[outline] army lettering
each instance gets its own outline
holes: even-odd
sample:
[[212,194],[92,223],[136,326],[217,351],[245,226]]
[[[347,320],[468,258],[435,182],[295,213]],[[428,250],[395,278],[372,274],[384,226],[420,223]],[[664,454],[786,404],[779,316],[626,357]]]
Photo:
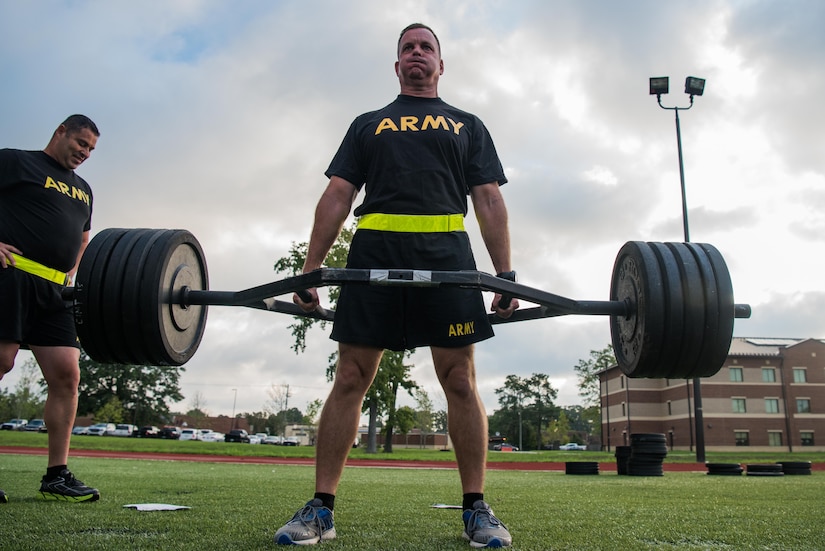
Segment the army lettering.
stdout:
[[458,122],[440,115],[436,117],[428,115],[421,122],[417,116],[402,116],[397,122],[388,117],[383,119],[376,128],[375,135],[379,135],[382,131],[389,130],[395,132],[435,130],[442,130],[451,131],[458,136],[464,123]]
[[461,323],[455,324],[450,324],[449,329],[448,336],[452,337],[461,336],[467,336],[472,334],[475,332],[474,327],[474,322],[472,321],[470,322]]
[[52,188],[69,197],[82,201],[88,205],[90,204],[90,197],[87,193],[73,186],[70,189],[68,185],[60,181],[56,181],[52,178],[47,176],[44,188]]

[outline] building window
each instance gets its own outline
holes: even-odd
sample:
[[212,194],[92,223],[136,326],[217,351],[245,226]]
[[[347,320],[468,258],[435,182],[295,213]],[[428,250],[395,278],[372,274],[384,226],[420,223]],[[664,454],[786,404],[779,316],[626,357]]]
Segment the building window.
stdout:
[[814,435],[813,431],[803,431],[800,433],[801,443],[802,446],[814,446]]
[[762,368],[762,381],[772,383],[776,382],[776,372],[774,368]]
[[743,382],[743,368],[739,367],[733,367],[729,369],[730,377],[730,382]]
[[624,388],[625,386],[625,380],[624,376],[620,376],[620,388]]
[[806,398],[800,398],[796,400],[797,408],[797,413],[811,413],[811,408],[810,399]]
[[749,432],[745,431],[735,431],[734,435],[735,437],[735,446],[749,446]]
[[776,398],[765,398],[765,409],[766,413],[779,413],[779,400]]
[[627,403],[623,402],[621,404],[621,416],[625,416],[626,414],[626,404]]
[[782,433],[777,431],[768,431],[768,440],[769,446],[782,446]]
[[667,401],[667,409],[668,415],[672,415],[672,405],[671,401]]
[[746,398],[732,398],[732,413],[746,413]]
[[794,383],[806,383],[807,381],[806,372],[806,368],[794,368],[793,373]]

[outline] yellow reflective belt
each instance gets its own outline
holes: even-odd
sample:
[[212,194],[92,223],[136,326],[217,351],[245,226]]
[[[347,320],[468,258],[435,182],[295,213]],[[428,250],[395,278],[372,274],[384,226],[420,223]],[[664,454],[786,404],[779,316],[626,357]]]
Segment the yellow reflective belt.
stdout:
[[357,229],[364,229],[394,232],[414,232],[419,233],[464,231],[464,214],[430,215],[416,215],[371,213],[361,216],[358,221]]
[[57,284],[66,285],[68,277],[66,273],[53,269],[34,261],[11,252],[11,255],[15,262],[14,267],[20,270],[40,277]]

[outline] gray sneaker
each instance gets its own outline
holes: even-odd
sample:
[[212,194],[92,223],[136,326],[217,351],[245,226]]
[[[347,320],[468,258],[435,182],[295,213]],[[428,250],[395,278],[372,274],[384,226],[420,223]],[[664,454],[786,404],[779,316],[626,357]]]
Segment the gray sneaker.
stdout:
[[291,520],[279,529],[274,536],[275,543],[282,545],[312,545],[323,541],[335,539],[336,535],[333,519],[333,513],[329,508],[325,507],[320,499],[316,498],[310,501],[293,516]]
[[8,498],[4,491],[2,490],[0,490],[0,503],[8,503]]
[[506,527],[494,514],[486,502],[479,500],[473,504],[473,509],[463,511],[463,519],[465,527],[463,535],[473,548],[495,548],[510,547],[512,543],[512,538]]

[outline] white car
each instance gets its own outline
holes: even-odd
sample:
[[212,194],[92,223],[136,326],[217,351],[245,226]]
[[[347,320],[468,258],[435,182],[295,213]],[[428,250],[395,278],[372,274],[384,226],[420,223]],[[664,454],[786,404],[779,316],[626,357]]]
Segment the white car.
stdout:
[[0,425],[0,430],[23,430],[23,427],[28,423],[28,419],[12,419]]
[[90,435],[101,436],[111,435],[115,431],[116,427],[114,423],[98,423],[89,427],[88,428],[86,434]]
[[88,431],[88,427],[80,426],[74,426],[72,430],[72,435],[84,435],[88,434],[87,429]]
[[587,446],[574,443],[571,442],[560,446],[559,449],[569,451],[587,451]]
[[185,428],[181,430],[181,432],[179,440],[183,441],[186,440],[193,440],[198,441],[202,439],[201,431],[199,429]]
[[112,432],[107,435],[122,437],[131,437],[137,435],[137,426],[130,424],[117,424]]
[[280,445],[281,443],[281,437],[276,435],[269,435],[264,438],[261,443],[263,444],[274,445]]
[[202,435],[202,441],[207,442],[224,442],[225,434],[215,431],[211,431]]

